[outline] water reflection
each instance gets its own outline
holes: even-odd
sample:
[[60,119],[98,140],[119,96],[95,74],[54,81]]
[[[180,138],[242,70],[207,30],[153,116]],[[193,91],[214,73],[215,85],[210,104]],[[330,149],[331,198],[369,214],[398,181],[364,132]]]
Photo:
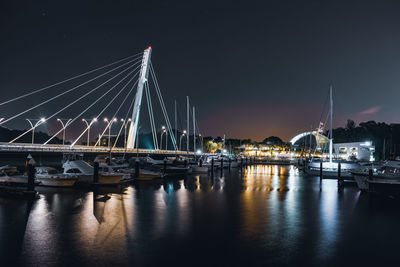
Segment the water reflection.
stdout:
[[[342,234],[356,231],[361,225],[345,223],[352,220],[357,212],[362,215],[360,221],[369,216],[370,210],[382,207],[378,204],[370,205],[368,197],[362,197],[356,188],[349,187],[339,191],[335,180],[324,180],[320,191],[318,178],[305,176],[292,166],[276,166],[258,165],[245,168],[243,174],[236,171],[225,171],[222,176],[193,175],[183,178],[141,183],[126,187],[97,188],[91,191],[48,189],[41,189],[41,198],[34,202],[0,199],[0,243],[1,255],[10,261],[18,259],[22,265],[92,265],[99,262],[103,265],[160,265],[179,260],[187,264],[194,258],[201,264],[206,265],[208,257],[198,257],[198,252],[213,247],[213,261],[222,265],[263,265],[269,263],[273,265],[298,264],[323,264],[347,254],[340,248],[343,242],[354,242],[355,238]],[[392,221],[400,222],[400,218],[390,217]]]

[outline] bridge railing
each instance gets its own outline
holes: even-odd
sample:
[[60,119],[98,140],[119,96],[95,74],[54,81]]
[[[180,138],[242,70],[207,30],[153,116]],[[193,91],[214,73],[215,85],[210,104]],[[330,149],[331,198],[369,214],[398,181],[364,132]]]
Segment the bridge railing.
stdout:
[[105,147],[96,147],[90,146],[76,145],[71,148],[70,145],[46,144],[47,145],[40,144],[18,143],[8,143],[0,142],[0,151],[21,152],[28,152],[33,151],[38,152],[82,152],[107,153],[111,151],[113,153],[136,153],[138,152],[142,154],[144,153],[153,154],[172,154],[170,155],[179,154],[186,154],[193,155],[194,152],[167,150],[140,149],[111,148]]

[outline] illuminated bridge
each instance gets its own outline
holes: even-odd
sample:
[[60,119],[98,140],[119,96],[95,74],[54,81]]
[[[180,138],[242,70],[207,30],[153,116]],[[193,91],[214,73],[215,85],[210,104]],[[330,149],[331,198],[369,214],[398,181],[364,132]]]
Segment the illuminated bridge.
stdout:
[[[75,76],[42,88],[31,91],[0,103],[0,112],[6,117],[0,119],[0,126],[8,127],[17,121],[27,121],[30,127],[10,141],[0,143],[0,152],[56,152],[99,153],[107,152],[118,153],[183,154],[192,154],[196,151],[196,146],[202,148],[201,135],[195,117],[195,108],[189,106],[189,97],[186,98],[187,108],[186,130],[181,129],[178,137],[176,101],[175,102],[175,126],[173,130],[151,59],[152,48],[149,47],[142,52]],[[151,131],[153,149],[144,149],[139,147],[139,130],[143,122],[140,115],[143,95],[146,99]],[[45,142],[39,143],[35,142],[35,130],[40,126],[52,122],[60,126]],[[159,104],[158,108],[162,114],[162,127],[157,127],[153,110],[151,92],[152,90]],[[93,132],[94,124],[101,120],[106,124],[95,136],[96,140],[91,134],[91,127]],[[33,113],[47,114],[43,118],[27,119],[27,117]],[[75,134],[68,145],[65,141],[65,134],[68,129],[69,135]],[[9,106],[20,109],[10,115]],[[62,140],[62,144],[54,144],[56,136]],[[27,136],[32,137],[29,144],[25,141]],[[102,142],[104,138],[108,140],[105,147]],[[55,106],[57,110],[49,112]],[[114,135],[112,135],[112,128],[114,124]],[[182,147],[182,142],[186,143],[186,147]],[[108,119],[103,117],[112,114]],[[189,142],[193,142],[190,150]],[[25,138],[24,144],[20,141]],[[85,128],[81,130],[84,122]]]

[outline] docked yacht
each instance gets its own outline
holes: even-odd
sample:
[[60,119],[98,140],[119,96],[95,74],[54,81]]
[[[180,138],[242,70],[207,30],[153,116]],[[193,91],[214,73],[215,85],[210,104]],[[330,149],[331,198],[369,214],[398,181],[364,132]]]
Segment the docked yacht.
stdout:
[[382,189],[400,189],[400,161],[387,161],[382,165],[377,165],[369,167],[370,168],[366,167],[357,171],[352,172],[360,190],[365,191],[370,191],[374,188],[378,187]]
[[[323,177],[328,177],[337,178],[338,176],[339,162],[341,167],[341,178],[352,178],[353,176],[351,172],[356,170],[360,168],[360,165],[356,162],[342,162],[333,160],[333,137],[332,133],[333,113],[333,106],[332,87],[330,87],[329,96],[330,94],[330,111],[329,115],[330,119],[329,138],[329,161],[322,161],[322,171]],[[321,161],[311,161],[305,163],[304,170],[306,174],[313,175],[320,175]]]
[[[74,177],[78,177],[77,183],[93,184],[93,180],[94,168],[86,162],[82,160],[68,160],[63,163],[64,174]],[[101,171],[99,168],[99,172],[98,183],[101,184],[109,184],[107,185],[115,184],[119,184],[123,178],[123,174],[112,173]]]
[[41,186],[63,187],[72,187],[78,179],[78,177],[73,175],[67,175],[57,171],[55,168],[49,167],[36,167],[36,174],[35,176],[37,181],[39,181]]
[[156,160],[150,157],[146,157],[142,163],[143,168],[149,170],[158,172],[160,171],[164,172],[165,175],[178,175],[187,174],[189,171],[189,166],[177,166],[169,164],[168,165],[168,160],[167,163],[166,170],[164,170],[164,161],[162,160]]
[[[28,183],[28,176],[24,175],[25,174],[20,173],[16,167],[8,166],[9,165],[1,167],[0,168],[0,183],[12,184],[23,185],[27,185]],[[35,185],[40,184],[38,183],[40,182],[35,180]]]

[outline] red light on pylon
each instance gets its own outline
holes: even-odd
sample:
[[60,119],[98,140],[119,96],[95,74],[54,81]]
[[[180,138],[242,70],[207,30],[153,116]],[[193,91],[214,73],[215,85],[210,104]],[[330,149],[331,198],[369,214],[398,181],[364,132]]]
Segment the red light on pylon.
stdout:
[[149,45],[148,49],[152,49],[151,45],[150,47]]

